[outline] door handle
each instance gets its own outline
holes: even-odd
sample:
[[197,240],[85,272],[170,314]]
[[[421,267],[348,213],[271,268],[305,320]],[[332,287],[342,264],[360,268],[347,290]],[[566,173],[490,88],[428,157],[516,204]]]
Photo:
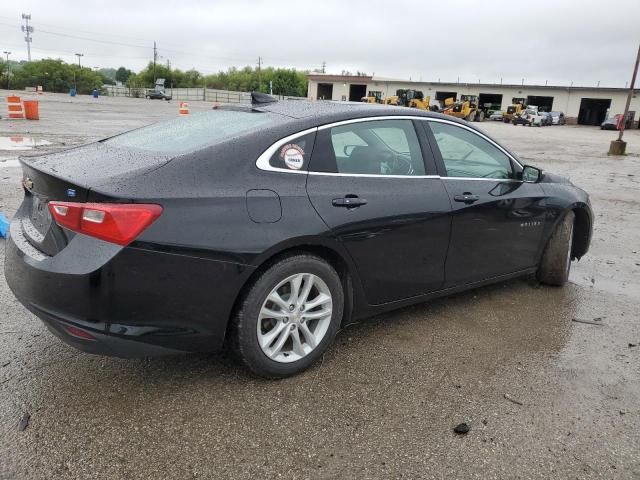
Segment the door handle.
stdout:
[[332,202],[333,206],[338,207],[353,208],[362,206],[368,204],[367,200],[363,198],[359,198],[358,196],[354,195],[347,195],[346,197],[333,199]]
[[466,192],[461,195],[455,195],[454,197],[454,201],[459,202],[461,202],[467,204],[471,204],[479,200],[479,196],[478,195],[474,195],[469,192]]

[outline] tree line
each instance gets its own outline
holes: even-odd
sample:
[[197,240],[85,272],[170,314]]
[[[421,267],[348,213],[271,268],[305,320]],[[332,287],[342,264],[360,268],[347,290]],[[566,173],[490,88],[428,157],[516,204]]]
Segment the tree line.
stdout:
[[103,85],[115,85],[117,81],[130,88],[153,88],[155,83],[154,79],[165,78],[165,87],[181,88],[202,87],[225,90],[240,91],[260,91],[279,95],[296,96],[307,96],[307,72],[290,69],[268,67],[259,69],[249,66],[242,68],[231,67],[226,71],[205,75],[194,69],[184,71],[167,65],[150,63],[142,70],[136,73],[126,67],[94,69],[67,63],[59,59],[45,59],[29,62],[20,62],[10,61],[8,67],[5,60],[0,62],[0,88],[22,89],[42,85],[45,91],[54,92],[66,92],[75,87],[80,94],[89,94],[94,88],[101,89]]

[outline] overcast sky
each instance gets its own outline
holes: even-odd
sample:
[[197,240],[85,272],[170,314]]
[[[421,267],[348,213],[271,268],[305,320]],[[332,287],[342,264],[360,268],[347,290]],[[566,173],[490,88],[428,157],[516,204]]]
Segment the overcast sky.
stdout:
[[640,39],[640,0],[538,0],[531,2],[504,0],[415,0],[348,0],[221,0],[209,1],[111,0],[98,2],[74,0],[2,0],[0,4],[0,50],[10,50],[13,60],[27,59],[26,44],[20,29],[22,12],[31,13],[34,30],[31,56],[35,59],[50,57],[77,62],[74,52],[85,53],[82,62],[84,66],[110,67],[127,66],[137,72],[152,58],[153,40],[157,41],[160,61],[182,69],[195,68],[206,74],[233,66],[254,65],[260,55],[265,65],[303,69],[319,68],[325,60],[327,73],[363,71],[377,76],[430,81],[492,82],[527,83],[596,86],[624,86],[629,79]]

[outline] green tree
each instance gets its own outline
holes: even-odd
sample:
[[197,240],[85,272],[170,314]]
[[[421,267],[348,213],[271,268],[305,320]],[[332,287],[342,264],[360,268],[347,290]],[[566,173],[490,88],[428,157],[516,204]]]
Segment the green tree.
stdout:
[[301,72],[294,69],[275,69],[271,67],[263,68],[259,75],[257,69],[248,66],[241,69],[233,67],[226,71],[204,77],[204,83],[209,88],[240,91],[261,91],[267,93],[269,92],[269,81],[273,83],[273,94],[291,96],[306,96],[307,90],[307,83],[306,72]]
[[78,93],[88,94],[95,88],[101,88],[103,81],[101,75],[89,68],[81,68],[74,64],[69,64],[59,59],[45,59],[24,63],[20,68],[12,72],[11,81],[11,88],[20,89],[42,85],[46,91],[59,92],[68,92],[72,87],[77,86]]
[[124,83],[122,84],[126,83],[129,78],[132,74],[134,72],[122,66],[116,70],[115,75],[115,80]]

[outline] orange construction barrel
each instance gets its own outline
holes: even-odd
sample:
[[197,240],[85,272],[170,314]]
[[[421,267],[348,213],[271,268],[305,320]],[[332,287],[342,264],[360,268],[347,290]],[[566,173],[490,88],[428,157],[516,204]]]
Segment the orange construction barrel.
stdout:
[[39,101],[35,100],[25,100],[23,101],[25,116],[25,118],[29,120],[39,120]]
[[24,117],[23,107],[19,96],[8,96],[7,99],[8,117],[11,119],[23,119]]

